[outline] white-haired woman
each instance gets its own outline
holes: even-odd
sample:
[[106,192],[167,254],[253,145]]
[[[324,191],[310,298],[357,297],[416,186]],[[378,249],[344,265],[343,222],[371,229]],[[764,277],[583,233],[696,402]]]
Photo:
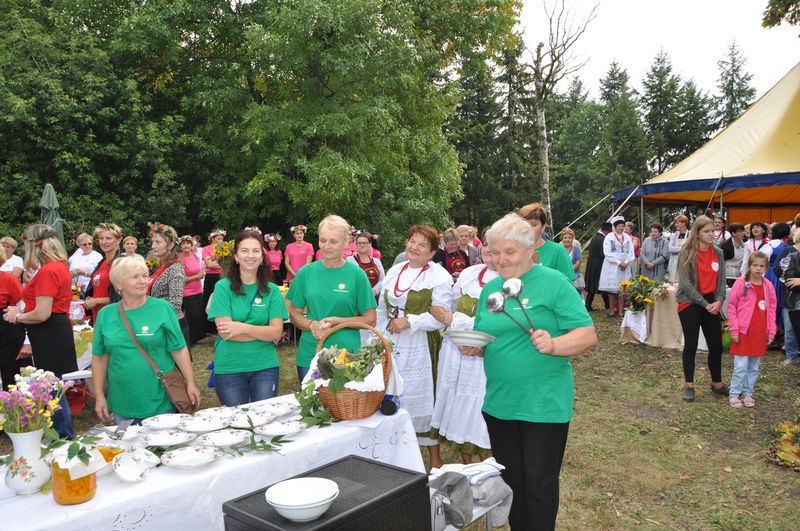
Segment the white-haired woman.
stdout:
[[91,313],[94,324],[101,308],[111,302],[117,302],[120,298],[111,284],[109,273],[112,263],[120,254],[120,246],[123,236],[122,230],[115,224],[100,223],[94,230],[94,237],[103,253],[103,257],[91,273],[91,281],[85,293],[85,306]]
[[[323,253],[323,259],[303,266],[297,273],[286,296],[291,320],[296,327],[304,331],[301,335],[296,360],[299,381],[303,380],[315,353],[318,340],[332,327],[345,321],[355,321],[374,326],[376,321],[376,301],[366,273],[356,265],[346,261],[341,255],[350,235],[350,224],[339,216],[329,215],[319,223],[319,246]],[[337,345],[348,350],[358,350],[361,344],[359,331],[354,329],[343,329],[329,336],[323,346]]]
[[188,395],[194,405],[200,405],[201,395],[195,383],[186,343],[173,308],[167,301],[148,296],[149,274],[145,261],[140,257],[122,257],[113,263],[110,272],[111,281],[122,297],[120,302],[109,304],[101,310],[94,333],[92,368],[96,415],[104,422],[130,420],[139,423],[145,418],[175,410],[153,370],[133,342],[120,314],[121,307],[138,342],[163,373],[171,372],[176,365],[186,379]]
[[5,272],[10,273],[19,280],[21,280],[24,267],[22,257],[16,255],[15,252],[18,245],[17,241],[13,238],[9,236],[0,237],[0,245],[4,248],[6,255],[6,262],[0,266],[0,272]]
[[93,250],[93,240],[91,235],[85,232],[79,234],[75,239],[75,243],[77,248],[73,254],[68,258],[68,264],[70,272],[75,284],[79,286],[82,290],[86,290],[91,280],[91,275],[98,263],[102,260],[103,256],[98,252]]
[[[501,476],[514,492],[509,521],[512,529],[554,529],[559,497],[559,476],[573,410],[574,384],[570,357],[584,352],[598,343],[591,318],[571,282],[561,273],[534,263],[534,247],[537,237],[528,222],[516,214],[508,214],[493,225],[485,235],[494,266],[500,276],[486,284],[481,293],[474,328],[497,338],[483,349],[462,346],[465,355],[483,355],[486,380],[486,395],[482,409],[489,433],[493,456],[506,467]],[[524,286],[518,300],[506,300],[505,310],[527,328],[526,313],[533,323],[534,329],[522,330],[506,314],[489,312],[486,303],[488,296],[501,293],[504,280],[519,278]]]
[[[72,280],[67,263],[67,256],[56,231],[48,225],[38,224],[29,227],[24,234],[25,250],[24,266],[26,270],[38,270],[35,276],[28,282],[23,291],[24,311],[13,305],[4,309],[4,320],[24,325],[30,340],[36,368],[53,372],[57,376],[77,370],[77,361],[70,320],[68,316],[72,294]],[[62,438],[74,438],[72,421],[66,397],[62,395],[61,408],[53,415],[53,426]]]

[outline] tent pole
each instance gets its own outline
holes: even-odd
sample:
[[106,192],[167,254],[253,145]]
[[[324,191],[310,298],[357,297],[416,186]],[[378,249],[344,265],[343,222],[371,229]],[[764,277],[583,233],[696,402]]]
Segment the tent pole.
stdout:
[[644,237],[644,199],[642,195],[640,198],[640,221],[639,225],[640,233],[640,241],[643,241]]
[[704,212],[704,214],[709,213],[710,208],[712,203],[713,203],[716,192],[718,190],[721,183],[724,177],[724,173],[721,172],[720,176],[716,183],[713,191],[712,192],[710,199]]
[[612,212],[607,221],[610,221],[610,219],[617,215],[626,205],[633,195],[638,191],[641,186],[642,185],[637,185],[637,186],[622,203],[616,210]]
[[606,194],[603,198],[598,201],[586,211],[577,218],[568,224],[557,234],[553,236],[554,241],[558,236],[560,236],[564,229],[569,228],[596,207],[610,196],[610,194]]

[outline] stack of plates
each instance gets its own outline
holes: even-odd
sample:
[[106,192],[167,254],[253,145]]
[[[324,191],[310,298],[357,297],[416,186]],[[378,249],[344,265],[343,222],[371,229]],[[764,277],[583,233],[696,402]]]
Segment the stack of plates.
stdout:
[[339,493],[338,485],[333,481],[325,478],[303,477],[279,482],[266,490],[265,495],[267,502],[274,507],[277,512],[288,519],[297,522],[307,522],[320,517],[331,505]]

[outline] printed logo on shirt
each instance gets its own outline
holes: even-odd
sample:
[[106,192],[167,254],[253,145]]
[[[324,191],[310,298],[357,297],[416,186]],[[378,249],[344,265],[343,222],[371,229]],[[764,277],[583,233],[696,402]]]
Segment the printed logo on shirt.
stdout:
[[141,328],[141,332],[136,334],[138,336],[153,336],[154,334],[149,332],[149,326],[142,326]]
[[719,263],[717,262],[711,262],[711,268],[714,272],[718,272],[720,268]]
[[521,300],[522,305],[524,306],[528,304],[529,300],[528,298],[525,298]]
[[101,275],[99,274],[98,274],[94,276],[92,280],[94,286],[99,286],[100,284]]
[[260,297],[255,297],[253,300],[253,306],[256,307],[263,307],[267,306],[263,303],[263,299]]
[[765,300],[762,300],[758,301],[758,306],[761,311],[765,311],[766,309],[766,305]]
[[340,283],[337,288],[332,291],[344,293],[349,293],[349,290],[345,290],[346,286],[344,283]]

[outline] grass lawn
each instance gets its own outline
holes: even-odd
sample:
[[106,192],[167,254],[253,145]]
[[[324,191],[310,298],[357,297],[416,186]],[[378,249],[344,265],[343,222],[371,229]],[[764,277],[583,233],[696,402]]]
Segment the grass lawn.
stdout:
[[[562,474],[559,529],[642,528],[709,529],[797,529],[800,510],[800,475],[764,460],[771,428],[780,420],[794,418],[793,403],[799,392],[800,369],[778,367],[782,357],[771,351],[762,363],[762,372],[756,386],[757,408],[734,410],[725,401],[710,394],[708,370],[703,362],[697,368],[697,401],[691,405],[681,402],[682,378],[680,351],[619,344],[619,320],[606,317],[602,311],[593,312],[601,344],[590,352],[575,359],[576,403]],[[211,356],[211,343],[207,339],[194,350],[196,380],[203,383],[204,407],[219,405],[215,394],[205,386],[208,374],[205,368]],[[293,347],[281,347],[281,394],[291,392],[297,388]],[[76,432],[83,432],[97,421],[89,408],[75,418]],[[732,361],[727,354],[723,361],[724,380],[729,383]],[[459,456],[445,445],[443,453],[447,462],[459,462]],[[7,437],[1,437],[0,454],[11,449]],[[480,522],[466,529],[486,529]]]

